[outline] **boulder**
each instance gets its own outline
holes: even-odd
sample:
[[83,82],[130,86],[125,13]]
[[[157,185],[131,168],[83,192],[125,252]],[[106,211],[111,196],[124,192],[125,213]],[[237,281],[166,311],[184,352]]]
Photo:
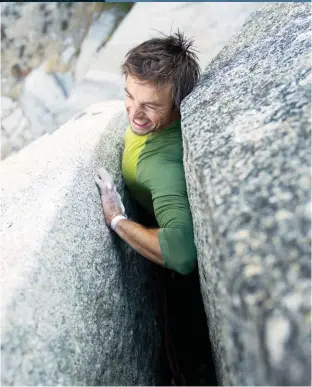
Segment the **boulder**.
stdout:
[[182,126],[184,146],[184,159],[188,189],[193,216],[202,290],[220,384],[229,385],[311,385],[311,327],[310,300],[311,252],[310,248],[311,224],[310,190],[311,130],[311,5],[306,3],[275,3],[266,5],[250,17],[241,30],[207,67],[198,86],[182,104]]
[[111,172],[130,216],[135,219],[136,212],[123,188],[120,171],[120,164],[123,134],[127,123],[122,102],[109,102],[94,105],[71,120],[51,135],[44,135],[17,154],[2,161],[0,171],[2,185],[1,270],[2,275],[1,298],[1,385],[155,385],[161,383],[159,366],[162,345],[157,297],[157,286],[154,279],[155,265],[140,256],[122,242],[105,224],[98,190],[93,180],[98,168],[102,165]]

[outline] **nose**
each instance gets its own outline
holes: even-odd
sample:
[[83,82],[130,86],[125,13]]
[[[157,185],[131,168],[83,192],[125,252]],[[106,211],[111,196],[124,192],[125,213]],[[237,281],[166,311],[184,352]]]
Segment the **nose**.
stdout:
[[131,114],[132,112],[133,116],[135,116],[137,117],[143,114],[144,114],[142,107],[140,104],[132,100],[128,105],[128,110],[131,110]]

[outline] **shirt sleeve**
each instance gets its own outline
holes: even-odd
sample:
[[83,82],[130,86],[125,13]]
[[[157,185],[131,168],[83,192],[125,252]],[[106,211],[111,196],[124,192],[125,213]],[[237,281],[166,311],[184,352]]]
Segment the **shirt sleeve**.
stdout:
[[152,193],[154,211],[157,222],[160,228],[158,233],[158,237],[165,267],[184,275],[191,273],[195,269],[197,258],[197,253],[194,241],[193,223],[186,192],[168,193],[162,193],[156,191]]

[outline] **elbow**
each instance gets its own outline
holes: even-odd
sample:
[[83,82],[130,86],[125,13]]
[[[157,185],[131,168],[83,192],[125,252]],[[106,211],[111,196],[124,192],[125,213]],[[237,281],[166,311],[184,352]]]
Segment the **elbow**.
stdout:
[[179,228],[161,229],[158,235],[160,243],[163,259],[163,263],[164,267],[172,270],[182,275],[186,275],[190,274],[195,270],[197,261],[197,252],[195,244],[193,238],[190,237],[189,229],[181,227]]
[[197,254],[192,253],[194,254],[182,257],[178,260],[172,265],[171,269],[182,275],[186,275],[190,274],[195,270],[196,266],[197,258]]
[[195,263],[192,263],[191,265],[188,263],[184,263],[180,265],[179,265],[175,268],[172,269],[182,275],[186,275],[190,274],[194,271],[196,266]]

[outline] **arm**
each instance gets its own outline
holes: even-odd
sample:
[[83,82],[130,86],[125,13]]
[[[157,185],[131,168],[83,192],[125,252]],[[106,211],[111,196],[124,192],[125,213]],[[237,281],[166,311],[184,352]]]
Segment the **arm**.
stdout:
[[101,168],[98,173],[100,177],[96,177],[96,182],[100,189],[105,222],[111,228],[126,242],[143,256],[153,262],[183,274],[188,274],[194,269],[197,258],[196,248],[194,244],[192,220],[188,205],[187,199],[185,195],[162,194],[158,197],[152,194],[155,213],[157,221],[161,228],[149,229],[129,220],[122,216],[115,225],[112,224],[118,215],[124,215],[124,208],[110,176],[106,171]]
[[139,224],[127,219],[121,219],[117,224],[114,230],[121,238],[140,254],[146,258],[159,265],[163,265],[163,259],[158,238],[158,233],[159,229],[149,229]]
[[152,191],[154,212],[158,224],[160,228],[158,232],[158,238],[162,254],[164,267],[175,271],[183,275],[189,274],[196,268],[197,254],[196,247],[194,241],[193,223],[188,201],[187,197],[181,190],[174,193],[164,190],[160,195],[158,190]]
[[115,226],[112,224],[112,220],[119,215],[124,215],[125,210],[122,204],[119,196],[114,187],[113,181],[110,175],[102,168],[98,172],[99,176],[95,178],[97,184],[100,190],[101,196],[101,200],[103,208],[105,221],[107,225],[111,228],[126,242],[140,254],[151,261],[160,265],[163,265],[163,259],[158,238],[158,229],[151,229],[144,227],[139,224],[127,219],[120,219]]

